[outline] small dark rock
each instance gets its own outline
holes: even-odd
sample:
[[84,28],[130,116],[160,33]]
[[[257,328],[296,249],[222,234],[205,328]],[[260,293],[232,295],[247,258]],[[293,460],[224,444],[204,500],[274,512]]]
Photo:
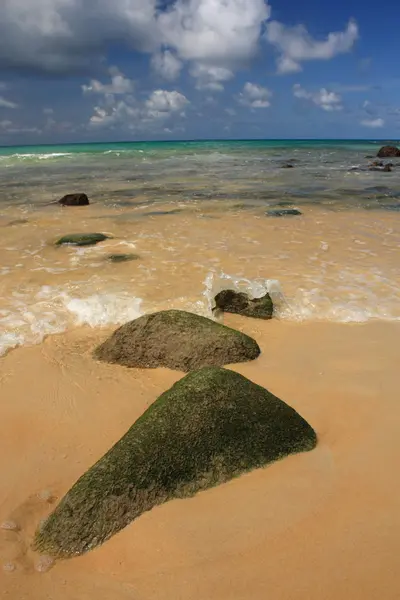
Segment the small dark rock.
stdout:
[[216,305],[214,310],[218,309],[224,312],[243,315],[244,316],[268,320],[272,318],[273,314],[273,302],[268,292],[264,297],[251,299],[247,294],[238,292],[231,290],[223,290],[214,298]]
[[379,150],[377,156],[379,157],[377,158],[398,157],[400,156],[400,149],[394,146],[384,146]]
[[14,226],[26,224],[29,222],[27,219],[18,219],[11,221],[6,225],[9,226]]
[[285,169],[289,169],[294,168],[294,165],[290,163],[286,163],[280,166],[282,167],[280,168]]
[[217,366],[253,360],[259,356],[260,348],[253,339],[240,332],[193,313],[177,310],[167,310],[141,317],[120,327],[114,334],[95,350],[94,356],[99,360],[132,368],[152,368],[165,367],[186,372],[206,366]]
[[135,260],[137,260],[140,258],[139,255],[133,254],[112,254],[107,256],[107,260],[108,260],[113,263],[120,263],[127,262]]
[[273,209],[266,212],[266,216],[275,217],[296,216],[302,215],[302,213],[297,209]]
[[94,245],[107,239],[109,239],[109,236],[99,233],[90,233],[86,234],[71,234],[64,236],[57,241],[55,245],[66,245],[68,244],[78,246],[83,246]]
[[378,167],[383,167],[384,165],[385,164],[381,161],[373,161],[371,164],[371,166]]
[[85,206],[89,205],[89,200],[86,194],[82,193],[77,193],[71,194],[66,195],[57,202],[62,206]]
[[384,172],[392,172],[392,168],[391,165],[388,164],[382,167],[380,166],[373,166],[369,167],[369,171]]

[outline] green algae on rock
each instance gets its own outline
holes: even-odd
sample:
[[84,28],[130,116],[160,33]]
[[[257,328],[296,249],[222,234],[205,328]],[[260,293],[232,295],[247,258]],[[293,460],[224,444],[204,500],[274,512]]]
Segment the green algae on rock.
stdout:
[[250,298],[247,294],[228,289],[222,291],[215,296],[215,309],[221,310],[221,311],[249,317],[267,320],[271,319],[273,315],[273,301],[268,293],[260,298]]
[[94,355],[98,360],[133,368],[150,368],[165,367],[186,372],[206,366],[219,366],[253,360],[259,356],[260,348],[253,339],[240,332],[193,313],[177,310],[167,310],[143,316],[122,326],[107,340],[95,350]]
[[267,465],[291,454],[312,450],[316,446],[317,438],[311,426],[292,408],[265,389],[255,384],[236,372],[216,367],[209,367],[190,373],[159,397],[116,444],[113,448],[79,479],[36,534],[34,545],[36,550],[54,557],[66,558],[82,554],[103,543],[145,512],[172,499],[190,497],[198,492],[226,482],[241,474]]
[[129,254],[111,254],[107,256],[107,260],[110,262],[115,263],[120,263],[132,261],[140,259],[139,255],[135,254],[131,254],[127,253]]
[[71,245],[82,246],[93,245],[106,240],[110,237],[101,233],[82,233],[80,234],[69,234],[62,237],[56,242],[56,245]]

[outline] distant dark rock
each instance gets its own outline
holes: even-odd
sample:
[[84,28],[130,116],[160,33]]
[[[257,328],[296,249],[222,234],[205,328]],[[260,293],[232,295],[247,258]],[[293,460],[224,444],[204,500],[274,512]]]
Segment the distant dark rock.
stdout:
[[273,217],[297,216],[303,215],[302,214],[300,210],[292,208],[294,209],[287,208],[289,209],[273,209],[269,210],[266,212],[266,216]]
[[400,157],[400,149],[394,146],[383,146],[378,152],[377,156],[380,158],[396,157]]
[[382,172],[392,172],[392,168],[391,165],[387,164],[382,167],[380,166],[373,166],[369,167],[369,171]]
[[231,290],[224,290],[215,296],[215,308],[224,312],[250,317],[268,320],[272,318],[273,314],[273,302],[268,292],[264,297],[251,299],[247,294],[238,292]]
[[57,202],[62,206],[85,206],[89,205],[89,200],[86,194],[82,193],[75,193],[66,195]]
[[[77,481],[64,497],[54,511],[36,532],[33,548],[43,554],[58,558],[71,558],[85,553],[105,542],[147,511],[174,499],[183,501],[199,492],[227,482],[234,478],[294,454],[312,451],[317,445],[317,435],[309,423],[291,407],[272,393],[233,371],[212,367],[193,372],[181,379],[157,399],[131,427],[124,436]],[[264,480],[268,484],[268,473]]]
[[107,239],[109,239],[109,236],[99,233],[88,233],[86,234],[83,233],[79,234],[71,234],[64,236],[57,241],[55,245],[68,245],[83,246],[94,245]]
[[294,165],[290,163],[286,163],[280,166],[282,167],[280,168],[285,169],[289,169],[294,168]]
[[99,360],[132,368],[150,368],[165,367],[186,372],[206,366],[217,366],[254,360],[260,355],[260,348],[253,339],[240,332],[193,313],[177,310],[167,310],[141,317],[124,325],[115,331],[113,335],[95,350],[94,356]]
[[371,166],[378,167],[383,167],[384,165],[385,164],[381,161],[373,161],[371,164]]
[[139,255],[135,254],[111,254],[107,256],[107,260],[113,263],[120,263],[132,261],[140,259]]

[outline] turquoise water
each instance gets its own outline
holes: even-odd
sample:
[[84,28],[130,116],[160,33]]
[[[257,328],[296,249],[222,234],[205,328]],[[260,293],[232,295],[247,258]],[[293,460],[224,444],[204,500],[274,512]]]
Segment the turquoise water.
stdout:
[[[56,200],[64,194],[76,191],[86,192],[93,201],[112,205],[133,206],[140,202],[150,204],[168,201],[200,202],[204,200],[228,200],[241,202],[244,208],[254,205],[275,204],[282,201],[296,204],[317,203],[337,208],[354,207],[398,210],[397,199],[400,195],[400,167],[391,173],[371,172],[367,166],[383,142],[369,140],[244,140],[235,141],[132,142],[8,147],[0,148],[0,204],[5,205],[19,205],[27,208]],[[294,165],[293,169],[281,169],[288,160]]]

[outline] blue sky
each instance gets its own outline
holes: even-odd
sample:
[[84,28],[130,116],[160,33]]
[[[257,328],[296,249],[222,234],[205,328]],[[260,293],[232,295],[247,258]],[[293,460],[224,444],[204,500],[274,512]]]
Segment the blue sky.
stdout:
[[0,43],[0,144],[37,144],[87,141],[222,138],[400,138],[400,70],[398,66],[400,7],[398,0],[387,0],[381,8],[361,0],[337,0],[333,4],[314,0],[115,0],[1,0]]

